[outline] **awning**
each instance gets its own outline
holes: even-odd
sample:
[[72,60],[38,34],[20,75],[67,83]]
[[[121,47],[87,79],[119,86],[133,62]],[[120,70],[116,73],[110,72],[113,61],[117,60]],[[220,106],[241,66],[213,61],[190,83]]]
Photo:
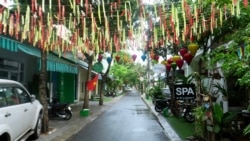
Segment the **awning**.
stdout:
[[10,51],[17,52],[17,45],[20,43],[12,39],[6,37],[0,36],[0,48],[6,49]]
[[[67,61],[62,58],[60,58],[55,55],[48,53],[47,56],[47,71],[55,71],[59,72],[72,73],[77,74],[78,72],[78,70],[76,66],[71,63]],[[39,49],[34,47],[23,44],[18,44],[17,46],[18,50],[19,50],[30,55],[35,56],[39,58],[41,58],[41,53]],[[39,70],[41,70],[41,59],[39,59]]]

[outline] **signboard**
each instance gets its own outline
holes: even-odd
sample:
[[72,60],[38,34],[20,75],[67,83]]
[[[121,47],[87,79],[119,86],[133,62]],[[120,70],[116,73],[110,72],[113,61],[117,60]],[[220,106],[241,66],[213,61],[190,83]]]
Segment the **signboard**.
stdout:
[[196,98],[195,85],[193,84],[177,84],[179,85],[174,85],[174,95],[176,100],[192,100]]

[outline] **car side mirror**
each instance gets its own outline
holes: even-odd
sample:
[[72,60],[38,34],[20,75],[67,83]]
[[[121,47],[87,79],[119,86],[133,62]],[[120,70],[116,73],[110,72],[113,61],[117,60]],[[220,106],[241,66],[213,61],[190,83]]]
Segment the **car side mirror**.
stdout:
[[36,96],[35,95],[31,95],[31,101],[34,102],[36,100]]

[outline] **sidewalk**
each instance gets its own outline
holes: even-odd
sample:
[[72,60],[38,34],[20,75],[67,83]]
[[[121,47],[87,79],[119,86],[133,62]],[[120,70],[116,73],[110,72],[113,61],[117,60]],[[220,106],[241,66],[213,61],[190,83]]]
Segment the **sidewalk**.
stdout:
[[51,133],[45,134],[41,134],[41,136],[35,141],[64,141],[71,137],[73,135],[80,131],[83,127],[94,120],[102,113],[108,108],[111,106],[121,98],[123,97],[123,95],[119,95],[121,96],[115,97],[112,101],[106,102],[104,102],[104,105],[100,106],[99,103],[99,101],[89,101],[89,107],[90,111],[89,116],[85,117],[80,116],[80,112],[82,108],[83,103],[75,104],[71,106],[73,114],[72,118],[69,120],[50,120],[49,123],[49,127],[53,130],[49,132]]
[[[71,106],[72,108],[73,115],[71,119],[67,121],[63,120],[50,120],[49,123],[49,127],[54,130],[47,134],[43,134],[35,141],[64,141],[68,139],[73,135],[80,131],[83,127],[94,120],[107,109],[123,97],[123,95],[119,95],[121,96],[115,97],[112,101],[108,102],[105,102],[103,106],[100,106],[98,101],[89,101],[89,105],[90,113],[88,117],[81,117],[80,115],[80,111],[82,108],[83,103],[76,104]],[[167,136],[173,141],[181,141],[181,139],[171,127],[163,116],[154,110],[154,106],[151,101],[147,100],[146,101],[145,95],[141,95],[142,100],[144,101],[151,111],[156,117],[160,124],[163,128],[165,132],[166,136]]]

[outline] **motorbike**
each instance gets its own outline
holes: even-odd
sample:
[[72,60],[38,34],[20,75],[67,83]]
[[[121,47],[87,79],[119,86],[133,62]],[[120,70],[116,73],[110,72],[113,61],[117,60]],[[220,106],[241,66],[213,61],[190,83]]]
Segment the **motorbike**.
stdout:
[[187,103],[188,104],[183,104],[183,117],[186,121],[191,123],[195,121],[195,117],[192,110],[193,108],[193,104]]
[[158,112],[162,112],[164,108],[169,108],[171,103],[171,99],[169,98],[165,98],[167,99],[156,99],[155,102],[155,111]]
[[71,119],[72,115],[72,113],[71,109],[70,104],[59,103],[57,100],[53,100],[52,102],[48,102],[48,107],[49,117],[57,117],[64,120],[68,120]]

